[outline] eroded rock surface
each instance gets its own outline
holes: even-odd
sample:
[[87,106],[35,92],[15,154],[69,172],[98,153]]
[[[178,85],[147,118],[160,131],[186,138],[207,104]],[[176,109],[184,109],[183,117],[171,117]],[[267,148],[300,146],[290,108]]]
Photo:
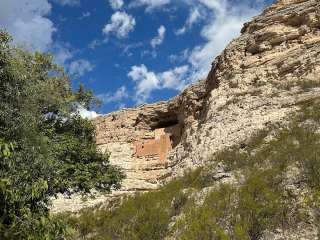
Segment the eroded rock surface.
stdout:
[[[296,109],[292,106],[299,100],[310,97],[315,97],[319,94],[316,88],[307,92],[304,85],[310,84],[316,87],[320,80],[320,2],[316,0],[283,1],[278,2],[267,9],[260,15],[245,25],[239,38],[230,43],[220,56],[215,59],[213,66],[206,80],[194,84],[177,97],[168,101],[144,106],[134,109],[127,109],[101,117],[96,120],[98,132],[98,143],[103,150],[110,150],[112,163],[120,165],[127,170],[128,176],[125,186],[129,189],[145,189],[157,187],[161,180],[167,176],[204,163],[218,150],[234,144],[239,144],[258,129],[264,128],[268,124],[282,119]],[[155,133],[159,129],[176,125],[180,132],[172,144],[172,149],[165,160],[160,161],[156,150],[148,156],[141,157],[136,155],[137,143],[147,143],[155,138]]]
[[[230,43],[220,56],[216,58],[206,81],[206,90],[208,94],[202,102],[201,116],[186,124],[181,143],[170,155],[170,162],[177,164],[175,171],[190,166],[201,164],[210,158],[213,152],[230,145],[241,143],[253,132],[272,122],[280,120],[295,109],[291,106],[306,93],[307,85],[314,87],[319,86],[320,60],[320,2],[316,0],[294,1],[280,1],[264,11],[264,13],[245,25],[239,38]],[[309,97],[318,95],[315,87],[313,93]]]
[[220,56],[215,59],[207,79],[200,81],[189,87],[178,96],[168,101],[145,105],[132,109],[125,109],[100,117],[95,120],[97,127],[97,140],[100,150],[111,152],[111,163],[121,166],[125,170],[127,177],[123,184],[122,192],[143,191],[159,187],[166,180],[181,173],[188,168],[202,165],[209,161],[213,153],[229,146],[243,143],[253,133],[271,123],[283,120],[296,110],[296,102],[320,96],[320,29],[320,0],[280,0],[244,26],[240,37],[230,43]]

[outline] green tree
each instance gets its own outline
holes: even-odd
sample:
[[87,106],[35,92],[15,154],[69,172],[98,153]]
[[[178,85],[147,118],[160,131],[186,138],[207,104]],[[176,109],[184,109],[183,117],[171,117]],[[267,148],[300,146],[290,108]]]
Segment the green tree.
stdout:
[[82,119],[77,112],[80,103],[83,107],[89,107],[93,99],[91,93],[82,88],[76,93],[72,92],[69,79],[62,68],[53,63],[52,56],[47,54],[33,53],[20,49],[11,45],[11,38],[6,32],[0,31],[0,140],[0,192],[0,239],[56,239],[65,237],[65,229],[61,223],[52,219],[49,213],[50,199],[60,193],[67,194],[78,193],[89,194],[93,189],[103,192],[107,192],[119,188],[123,175],[121,170],[111,165],[108,160],[109,156],[98,151],[95,142],[95,126],[88,120]]

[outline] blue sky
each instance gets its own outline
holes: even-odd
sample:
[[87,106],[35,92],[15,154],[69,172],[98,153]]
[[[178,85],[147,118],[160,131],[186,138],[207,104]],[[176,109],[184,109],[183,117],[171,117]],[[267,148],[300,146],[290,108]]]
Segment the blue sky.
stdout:
[[[30,49],[52,52],[56,62],[64,66],[72,78],[74,89],[81,83],[93,90],[95,95],[104,100],[103,106],[94,110],[100,113],[105,113],[125,107],[132,107],[140,104],[155,102],[173,97],[191,83],[206,76],[214,59],[232,39],[238,36],[243,23],[259,13],[267,5],[271,4],[273,0],[172,0],[0,0],[0,27],[6,29],[13,35],[16,44],[22,45]],[[87,112],[87,116],[94,116],[95,112]]]

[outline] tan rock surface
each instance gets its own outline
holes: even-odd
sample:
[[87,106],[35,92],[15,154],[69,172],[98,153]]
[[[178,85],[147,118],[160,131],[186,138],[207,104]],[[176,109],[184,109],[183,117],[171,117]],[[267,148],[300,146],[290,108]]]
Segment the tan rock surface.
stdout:
[[[289,116],[296,108],[295,103],[306,99],[320,96],[320,63],[320,0],[280,0],[244,26],[241,36],[230,43],[226,49],[214,61],[210,72],[206,80],[199,81],[171,100],[142,106],[132,109],[125,109],[100,117],[95,120],[97,127],[97,142],[100,149],[111,153],[111,163],[121,166],[127,174],[127,178],[124,182],[122,192],[153,189],[159,187],[164,180],[181,173],[188,168],[202,165],[209,161],[213,153],[228,146],[242,143],[254,132],[273,122],[280,121]],[[155,152],[144,156],[137,154],[137,145],[147,144],[156,139],[155,131],[161,131],[171,139],[170,152],[165,159]],[[175,125],[179,126],[179,137],[173,137],[164,130]],[[311,85],[313,90],[308,90]]]

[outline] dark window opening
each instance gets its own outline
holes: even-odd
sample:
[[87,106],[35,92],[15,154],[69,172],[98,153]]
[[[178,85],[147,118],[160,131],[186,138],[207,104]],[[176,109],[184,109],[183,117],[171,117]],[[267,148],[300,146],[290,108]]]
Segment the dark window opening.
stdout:
[[164,113],[160,115],[155,119],[152,119],[152,122],[151,127],[154,131],[154,129],[165,128],[173,126],[179,124],[178,116],[174,113]]

